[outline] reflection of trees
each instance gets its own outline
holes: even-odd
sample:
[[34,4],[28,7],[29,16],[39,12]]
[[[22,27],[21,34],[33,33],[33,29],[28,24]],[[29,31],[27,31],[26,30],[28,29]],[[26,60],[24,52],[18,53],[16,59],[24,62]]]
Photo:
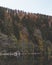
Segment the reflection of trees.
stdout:
[[50,60],[52,49],[51,51],[52,47],[52,43],[48,40],[44,42],[44,54],[45,60],[44,58],[45,65],[48,64],[49,60]]

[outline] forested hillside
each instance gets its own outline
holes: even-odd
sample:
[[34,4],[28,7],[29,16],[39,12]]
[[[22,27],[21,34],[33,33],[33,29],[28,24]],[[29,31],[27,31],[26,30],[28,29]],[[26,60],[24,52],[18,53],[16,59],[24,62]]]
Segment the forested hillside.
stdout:
[[[11,48],[14,52],[15,51],[18,50],[25,53],[26,51],[26,53],[30,52],[30,53],[34,52],[38,53],[37,52],[41,53],[41,56],[45,57],[47,57],[42,59],[47,60],[46,63],[48,60],[46,59],[50,59],[52,52],[52,16],[45,15],[32,13],[28,13],[18,10],[14,10],[2,7],[0,7],[0,51],[3,51],[5,49],[6,52],[10,51]],[[43,60],[41,60],[42,58],[39,59],[43,62]],[[41,65],[43,65],[42,63]],[[46,65],[45,63],[44,65]],[[51,65],[50,63],[49,65]]]

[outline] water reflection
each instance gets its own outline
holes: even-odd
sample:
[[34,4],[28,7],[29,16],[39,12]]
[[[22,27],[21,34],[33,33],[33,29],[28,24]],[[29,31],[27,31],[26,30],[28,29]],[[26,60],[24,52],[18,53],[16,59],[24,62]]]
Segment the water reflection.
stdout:
[[52,59],[50,59],[47,61],[45,57],[40,55],[34,55],[28,54],[30,55],[20,55],[19,57],[15,56],[1,56],[0,59],[0,65],[52,65]]

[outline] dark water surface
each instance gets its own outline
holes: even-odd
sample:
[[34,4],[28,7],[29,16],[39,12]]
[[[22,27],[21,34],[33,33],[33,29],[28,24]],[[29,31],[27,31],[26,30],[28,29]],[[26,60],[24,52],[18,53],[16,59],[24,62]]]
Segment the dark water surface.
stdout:
[[22,55],[20,56],[16,56],[18,57],[12,56],[1,56],[0,59],[0,65],[52,65],[52,59],[48,60],[43,56],[37,55]]

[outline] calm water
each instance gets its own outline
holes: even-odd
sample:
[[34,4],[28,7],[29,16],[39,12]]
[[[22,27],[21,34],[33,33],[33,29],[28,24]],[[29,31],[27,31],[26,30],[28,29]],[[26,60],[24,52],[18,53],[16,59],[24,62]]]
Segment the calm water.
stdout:
[[22,55],[18,57],[12,56],[4,56],[0,57],[0,65],[52,65],[52,60],[48,60],[50,61],[48,63],[45,58],[43,56],[37,55],[23,55],[22,57]]

